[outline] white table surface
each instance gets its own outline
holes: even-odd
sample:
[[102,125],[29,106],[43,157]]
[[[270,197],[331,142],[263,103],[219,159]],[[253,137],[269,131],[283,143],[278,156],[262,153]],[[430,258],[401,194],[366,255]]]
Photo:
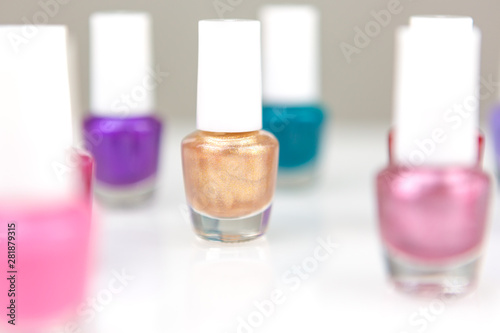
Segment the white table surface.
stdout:
[[[89,332],[100,333],[155,332],[274,332],[382,332],[386,333],[441,332],[500,332],[500,231],[496,210],[498,199],[493,195],[490,215],[491,227],[485,248],[485,255],[480,285],[474,293],[464,298],[448,300],[414,298],[394,291],[387,282],[380,241],[378,235],[374,191],[374,176],[387,162],[387,124],[334,124],[325,142],[325,152],[321,170],[321,180],[311,187],[298,190],[277,189],[268,234],[262,239],[237,245],[228,245],[203,241],[196,238],[187,219],[180,158],[180,140],[193,129],[183,123],[169,124],[164,149],[160,187],[154,200],[145,206],[123,210],[99,207],[95,210],[100,217],[96,225],[96,267],[89,298],[96,298],[106,289],[115,272],[125,271],[134,278],[123,290],[99,306],[96,317],[87,321]],[[311,261],[320,239],[326,241],[330,237],[337,246],[329,256],[307,275],[292,282],[283,276],[290,278],[295,265]],[[272,311],[258,312],[256,304],[268,304],[273,295],[281,292],[282,298]],[[486,169],[492,172],[491,141],[487,136]],[[241,327],[241,320],[248,321],[255,326]]]

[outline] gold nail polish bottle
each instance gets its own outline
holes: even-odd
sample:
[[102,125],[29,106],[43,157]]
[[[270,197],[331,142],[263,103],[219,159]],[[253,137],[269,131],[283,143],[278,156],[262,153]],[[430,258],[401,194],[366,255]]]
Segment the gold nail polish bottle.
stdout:
[[204,20],[199,22],[199,43],[197,131],[187,136],[182,143],[182,156],[185,190],[195,230],[198,235],[204,239],[228,242],[236,242],[254,239],[264,234],[267,228],[276,183],[279,143],[273,135],[262,130],[260,40],[260,22],[251,20]]

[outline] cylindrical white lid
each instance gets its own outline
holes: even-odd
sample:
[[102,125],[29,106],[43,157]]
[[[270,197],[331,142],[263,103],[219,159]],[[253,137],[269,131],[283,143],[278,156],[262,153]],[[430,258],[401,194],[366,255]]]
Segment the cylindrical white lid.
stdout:
[[50,26],[42,25],[37,27],[38,31],[36,38],[27,39],[23,37],[26,26],[0,26],[0,101],[0,132],[2,136],[0,143],[0,155],[3,161],[0,165],[0,197],[5,198],[24,198],[33,197],[44,198],[65,197],[74,190],[73,176],[78,174],[76,167],[68,157],[73,138],[70,95],[68,79],[67,34],[65,26]]
[[262,24],[263,80],[263,99],[265,103],[276,104],[308,104],[317,103],[321,97],[319,62],[320,62],[320,15],[316,7],[309,5],[264,5],[259,12],[259,18]]
[[412,166],[473,166],[477,163],[479,103],[480,33],[474,28],[472,19],[468,17],[412,17],[409,27],[400,28],[397,35],[394,106],[395,128],[394,155],[396,163]]
[[252,20],[201,20],[199,24],[198,88],[197,105],[197,128],[200,130],[216,132],[245,132],[258,130],[262,128],[262,94],[261,71],[260,22]]
[[152,51],[151,20],[148,13],[138,12],[101,12],[91,15],[90,20],[90,110],[93,114],[105,116],[138,116],[150,114],[155,110],[155,85],[151,83],[152,79]]

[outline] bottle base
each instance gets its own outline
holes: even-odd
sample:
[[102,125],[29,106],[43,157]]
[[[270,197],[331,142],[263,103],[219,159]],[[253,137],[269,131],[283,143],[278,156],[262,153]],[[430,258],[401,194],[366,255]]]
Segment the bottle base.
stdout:
[[204,215],[190,208],[191,217],[196,234],[201,238],[209,241],[230,242],[240,242],[249,241],[258,238],[264,234],[267,228],[271,209],[271,204],[266,209],[254,215],[238,218],[216,218]]
[[113,206],[124,206],[141,204],[149,199],[153,196],[155,189],[156,181],[155,177],[132,185],[117,186],[113,186],[99,182],[96,182],[95,187],[95,193],[97,198],[104,203]]
[[391,281],[397,290],[410,294],[427,297],[450,296],[457,296],[467,294],[475,288],[480,259],[477,257],[451,265],[427,264],[417,264],[402,260],[386,253],[386,262],[389,272]]
[[278,172],[277,185],[281,187],[286,187],[303,186],[311,184],[315,180],[316,176],[316,165],[307,165],[293,168],[289,168],[279,167]]

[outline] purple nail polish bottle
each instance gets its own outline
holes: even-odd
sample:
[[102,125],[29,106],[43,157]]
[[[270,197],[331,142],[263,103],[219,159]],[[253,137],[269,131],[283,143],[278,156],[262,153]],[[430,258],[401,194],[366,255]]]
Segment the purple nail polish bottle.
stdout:
[[500,178],[500,104],[498,103],[491,109],[490,120],[490,125],[495,151],[496,170],[497,178]]
[[84,122],[84,132],[87,148],[96,160],[96,194],[105,201],[116,204],[127,204],[142,201],[151,195],[155,187],[158,168],[162,123],[154,114],[155,106],[154,90],[163,82],[167,74],[161,71],[159,66],[152,66],[151,18],[147,13],[138,12],[115,12],[113,13],[94,13],[90,19],[90,67],[90,96],[91,100],[90,115]]

